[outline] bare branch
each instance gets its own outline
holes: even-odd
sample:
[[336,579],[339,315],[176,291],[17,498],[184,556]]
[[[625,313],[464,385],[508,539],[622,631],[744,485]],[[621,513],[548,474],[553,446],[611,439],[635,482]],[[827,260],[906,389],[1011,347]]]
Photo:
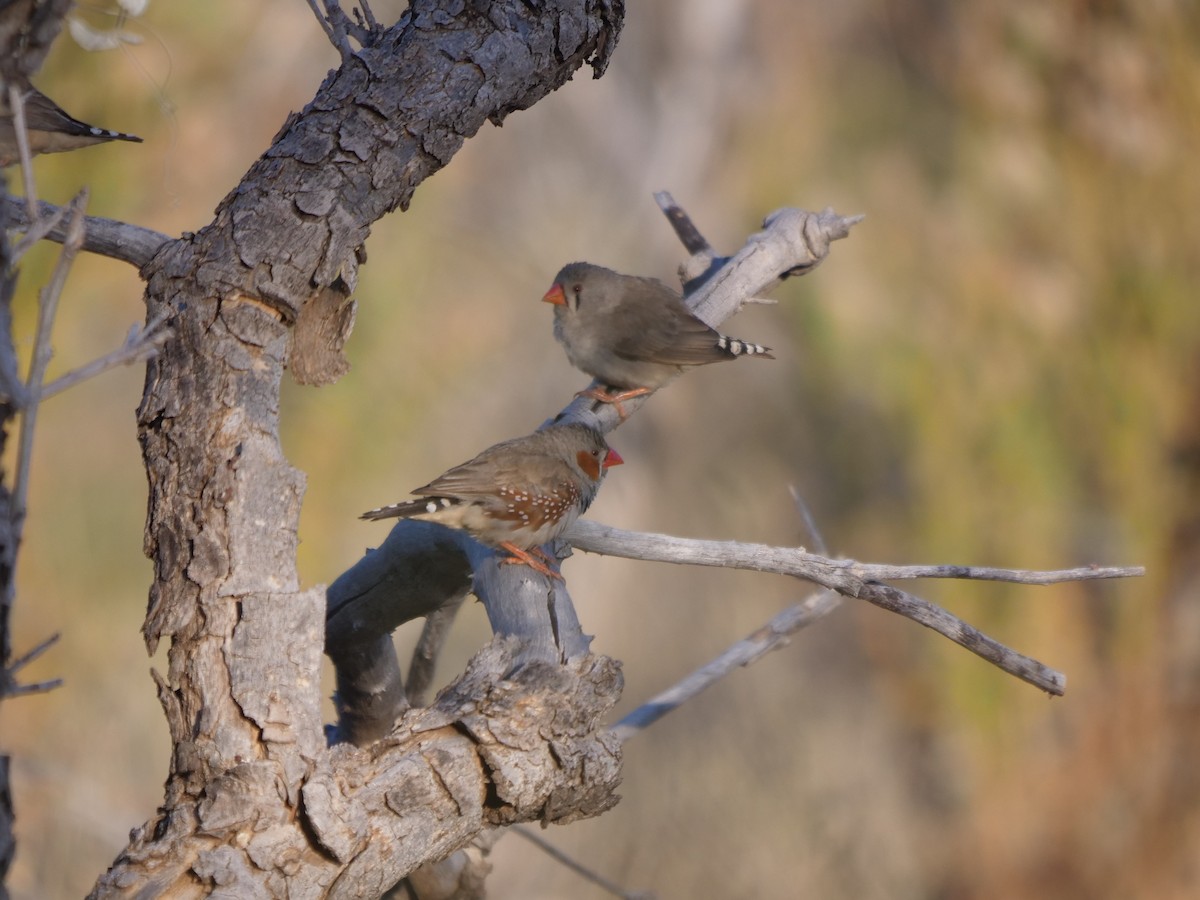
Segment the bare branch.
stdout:
[[[36,202],[31,202],[30,207],[36,216],[23,238],[13,247],[12,260],[15,265],[29,250],[33,246],[59,227],[69,211],[69,207],[58,207],[48,216],[36,215],[39,211]],[[16,202],[10,198],[10,202]]]
[[36,214],[34,205],[37,195],[31,162],[32,154],[30,147],[22,91],[14,84],[9,84],[8,89],[8,102],[14,118],[14,130],[18,151],[18,158],[21,164],[24,199],[28,214],[32,219]]
[[785,646],[790,642],[790,635],[826,616],[840,605],[841,599],[835,592],[822,591],[776,615],[766,624],[666,690],[658,694],[620,720],[611,730],[624,742],[735,670],[755,662],[770,652]]
[[[345,31],[335,27],[329,14],[322,11],[321,5],[315,0],[308,0],[308,4],[331,43],[338,51],[344,61],[353,55]],[[327,1],[324,6],[328,9],[330,5]]]
[[[163,245],[174,240],[167,235],[149,229],[107,218],[89,216],[85,218],[86,230],[82,250],[133,264],[139,268],[145,265]],[[61,208],[43,201],[38,201],[33,216],[14,198],[6,198],[7,210],[11,227],[23,230],[31,237],[40,222],[51,220],[57,224],[37,236],[61,243],[66,239],[67,229],[54,216]]]
[[865,564],[852,560],[833,560],[798,549],[746,543],[695,540],[657,534],[630,532],[582,519],[567,532],[566,539],[580,550],[643,560],[744,569],[799,577],[841,594],[866,601],[919,622],[1015,676],[1055,695],[1065,690],[1065,676],[1002,645],[938,606],[882,583],[886,580],[921,578],[945,578],[998,581],[1036,585],[1106,578],[1136,577],[1145,574],[1142,567],[1087,567],[1054,571],[1037,571],[957,566],[894,566]]
[[570,856],[557,848],[530,827],[515,825],[510,830],[536,846],[556,861],[602,889],[611,895],[629,900],[653,900],[655,893],[646,891],[627,891],[618,884],[586,867]]
[[[1007,672],[1055,696],[1065,694],[1066,676],[1034,659],[1023,655],[997,641],[935,604],[880,582],[869,582],[862,585],[857,597],[873,604],[911,619],[933,630]],[[1023,583],[1053,583],[1049,582],[1018,582]]]
[[25,685],[14,685],[9,687],[4,691],[3,696],[11,698],[46,693],[57,689],[63,685],[63,679],[55,678],[46,681],[33,683]]
[[1089,566],[1060,570],[1027,570],[948,565],[923,565],[903,566],[863,563],[850,559],[832,559],[810,553],[802,548],[790,548],[751,543],[699,540],[652,533],[628,531],[581,518],[565,535],[573,546],[584,551],[650,561],[737,568],[798,577],[856,598],[868,582],[926,578],[995,581],[1020,584],[1043,585],[1088,580],[1139,577],[1145,574],[1145,567],[1111,567]]
[[353,52],[348,39],[352,37],[362,46],[368,46],[379,28],[374,16],[365,0],[359,0],[358,6],[354,7],[354,19],[347,15],[337,0],[308,0],[308,4],[332,44],[338,51],[344,62],[353,56]]
[[85,187],[70,204],[72,210],[63,247],[49,283],[40,293],[34,349],[28,378],[25,386],[27,402],[22,411],[18,445],[18,453],[13,492],[13,514],[18,534],[25,515],[33,439],[39,403],[38,397],[47,367],[52,357],[51,332],[59,301],[70,268],[83,242],[85,230],[84,217],[88,194]]
[[9,664],[0,675],[0,699],[48,692],[61,686],[64,680],[57,678],[21,686],[16,680],[17,672],[37,659],[60,639],[60,633],[54,633]]
[[710,258],[715,258],[715,251],[687,213],[676,203],[672,195],[667,190],[654,193],[654,198],[686,250],[691,256],[706,255]]
[[154,357],[162,345],[174,335],[171,329],[163,327],[168,317],[166,311],[156,314],[145,326],[133,325],[121,347],[92,362],[66,373],[43,387],[40,392],[40,399],[46,399],[117,366],[133,364]]

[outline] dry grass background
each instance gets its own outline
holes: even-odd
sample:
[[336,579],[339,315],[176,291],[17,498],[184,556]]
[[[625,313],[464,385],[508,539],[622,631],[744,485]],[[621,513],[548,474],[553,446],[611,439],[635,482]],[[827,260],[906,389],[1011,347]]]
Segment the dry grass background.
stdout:
[[[669,388],[612,438],[628,462],[607,482],[592,516],[624,527],[780,543],[804,541],[786,486],[801,488],[834,552],[868,560],[1052,567],[1097,562],[1148,566],[1141,581],[1043,589],[922,584],[928,597],[1069,674],[1067,697],[1053,702],[909,622],[851,604],[759,665],[737,674],[627,746],[623,803],[603,818],[548,832],[552,840],[614,879],[673,898],[1185,898],[1200,890],[1200,616],[1197,603],[1200,219],[1200,20],[1189,2],[770,3],[763,0],[666,0],[634,4],[608,76],[585,78],[470,141],[450,167],[419,190],[410,212],[379,222],[368,244],[349,374],[329,389],[286,389],[284,448],[308,476],[300,564],[306,584],[329,582],[384,533],[354,518],[497,440],[531,430],[584,383],[554,344],[541,294],[560,264],[578,258],[670,279],[682,253],[649,195],[669,188],[718,246],[734,250],[772,208],[794,205],[869,215],[818,272],[777,289],[778,307],[747,310],[728,330],[777,347],[779,360],[700,370]],[[168,745],[139,633],[150,569],[140,550],[145,485],[133,426],[141,374],[123,369],[48,402],[41,415],[15,625],[18,650],[57,630],[64,638],[29,677],[65,676],[62,690],[0,707],[0,742],[14,757],[20,851],[10,884],[17,898],[80,896],[159,801]],[[336,60],[301,1],[153,5],[138,27],[147,41],[120,54],[92,55],[61,40],[39,85],[78,116],[147,137],[145,145],[95,148],[36,163],[43,196],[61,202],[87,182],[94,212],[173,233],[197,228]],[[597,650],[625,661],[627,710],[768,618],[805,588],[766,576],[679,569],[588,557],[567,563],[574,595]],[[141,317],[139,281],[125,265],[91,258],[76,265],[55,337],[58,371],[105,352]],[[512,837],[494,851],[493,897],[602,896]],[[488,635],[481,609],[465,609],[441,674],[448,680]],[[48,250],[23,269],[17,340],[27,355],[35,294],[53,258]]]

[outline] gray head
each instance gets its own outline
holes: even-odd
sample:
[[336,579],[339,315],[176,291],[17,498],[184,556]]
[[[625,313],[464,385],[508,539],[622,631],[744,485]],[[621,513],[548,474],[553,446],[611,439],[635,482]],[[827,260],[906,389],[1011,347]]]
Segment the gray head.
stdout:
[[546,302],[555,304],[556,317],[583,311],[587,313],[606,313],[616,306],[620,300],[622,283],[631,279],[612,270],[585,262],[574,262],[563,267],[555,277],[552,286],[542,298]]

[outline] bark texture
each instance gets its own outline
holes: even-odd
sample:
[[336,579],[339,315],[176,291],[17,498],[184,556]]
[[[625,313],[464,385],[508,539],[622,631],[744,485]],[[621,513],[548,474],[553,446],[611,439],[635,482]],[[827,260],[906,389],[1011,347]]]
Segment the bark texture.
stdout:
[[344,368],[339,349],[353,320],[352,294],[370,223],[409,202],[413,191],[489,119],[497,122],[562,85],[586,61],[601,71],[622,24],[620,3],[558,2],[418,3],[328,76],[310,105],[287,122],[270,148],[219,206],[212,224],[163,246],[143,269],[150,317],[165,313],[175,336],[150,364],[137,423],[151,490],[144,547],[156,566],[143,633],[151,652],[164,637],[171,642],[167,675],[156,676],[174,747],[163,805],[96,886],[94,896],[377,896],[418,865],[445,857],[490,826],[535,818],[551,821],[598,813],[614,803],[619,758],[615,743],[596,728],[619,691],[620,673],[610,661],[585,656],[570,667],[527,667],[508,681],[514,649],[501,642],[487,649],[434,707],[407,713],[393,734],[367,751],[340,744],[328,750],[320,727],[318,678],[325,614],[324,590],[300,591],[294,557],[304,476],[287,464],[278,441],[279,388],[288,360],[306,382],[330,381]]

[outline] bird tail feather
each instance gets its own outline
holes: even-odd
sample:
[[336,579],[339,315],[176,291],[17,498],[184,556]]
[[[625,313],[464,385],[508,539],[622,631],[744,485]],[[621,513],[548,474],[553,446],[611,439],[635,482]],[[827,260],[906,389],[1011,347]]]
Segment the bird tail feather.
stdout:
[[774,359],[771,348],[728,336],[723,334],[718,335],[717,347],[732,357],[749,356],[767,359]]
[[377,520],[391,518],[411,518],[431,514],[454,505],[459,501],[453,498],[436,496],[404,501],[399,503],[373,509],[360,515],[360,519],[369,520]]

